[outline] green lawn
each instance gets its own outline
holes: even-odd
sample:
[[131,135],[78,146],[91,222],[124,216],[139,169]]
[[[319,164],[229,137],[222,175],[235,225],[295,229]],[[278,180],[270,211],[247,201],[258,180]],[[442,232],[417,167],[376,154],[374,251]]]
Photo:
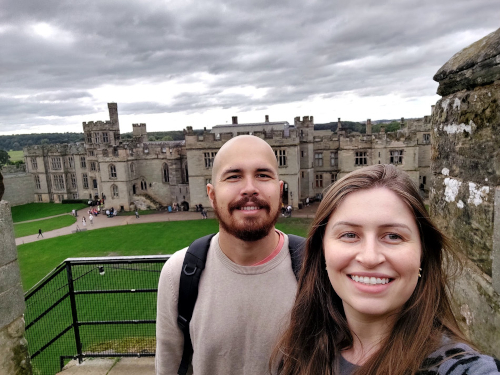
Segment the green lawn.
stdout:
[[22,237],[34,234],[37,234],[39,229],[42,229],[42,233],[52,230],[61,228],[69,226],[75,223],[77,219],[71,215],[66,215],[62,216],[49,219],[26,223],[14,224],[15,238]]
[[42,218],[61,214],[66,213],[70,213],[74,209],[78,210],[87,207],[87,204],[82,203],[72,204],[41,203],[31,203],[23,205],[17,206],[12,207],[12,215],[14,223],[30,220],[38,219]]
[[8,153],[10,156],[10,161],[13,162],[18,161],[22,161],[24,160],[23,151],[16,151],[10,150],[12,151],[8,151]]
[[[107,256],[111,254],[124,256],[139,255],[170,254],[189,245],[196,238],[218,231],[218,222],[214,219],[202,220],[150,223],[121,226],[98,229],[34,242],[18,246],[18,256],[23,284],[25,290],[29,289],[65,259],[71,257],[90,257]],[[311,219],[292,218],[285,219],[281,218],[276,227],[284,232],[305,236]]]

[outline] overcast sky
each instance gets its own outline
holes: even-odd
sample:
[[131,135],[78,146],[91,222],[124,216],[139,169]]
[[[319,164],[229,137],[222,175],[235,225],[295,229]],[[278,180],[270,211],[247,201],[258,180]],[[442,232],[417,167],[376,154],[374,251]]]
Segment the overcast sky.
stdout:
[[180,130],[190,125],[197,129],[231,122],[231,116],[238,116],[240,123],[264,121],[264,115],[269,115],[271,121],[285,120],[292,123],[295,116],[313,115],[316,123],[335,121],[338,117],[351,121],[420,117],[430,114],[430,106],[440,98],[436,94],[437,84],[431,78],[455,53],[500,27],[500,2],[496,0],[343,0],[296,0],[282,1],[260,0],[171,0],[84,0],[80,1],[48,0],[38,1],[0,0],[0,134],[82,131],[81,121],[108,120],[107,102],[118,102],[121,132],[132,131],[131,123],[146,122],[148,131]]

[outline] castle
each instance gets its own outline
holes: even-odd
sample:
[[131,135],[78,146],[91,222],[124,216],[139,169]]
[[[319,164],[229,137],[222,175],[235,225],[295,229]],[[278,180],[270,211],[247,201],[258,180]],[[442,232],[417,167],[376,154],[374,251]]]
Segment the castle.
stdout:
[[206,207],[211,206],[206,192],[206,184],[211,182],[211,176],[213,160],[220,147],[229,139],[239,134],[252,134],[265,140],[273,148],[278,162],[280,178],[284,181],[283,202],[299,209],[306,198],[320,197],[326,187],[347,173],[364,166],[379,163],[392,163],[406,171],[424,194],[430,184],[430,121],[428,116],[418,120],[405,121],[401,118],[401,130],[387,134],[382,127],[380,134],[372,134],[372,125],[369,119],[366,124],[366,134],[354,133],[347,134],[339,118],[337,132],[314,130],[313,116],[296,117],[293,126],[286,121],[270,122],[267,115],[264,122],[239,124],[237,117],[233,117],[231,125],[217,125],[202,134],[195,134],[191,126],[186,128],[184,141],[148,141],[146,124],[133,124],[133,140],[121,141],[117,103],[108,103],[110,121],[83,122],[84,143],[31,146],[23,149],[27,172],[34,178],[34,202],[61,202],[65,199],[91,199],[106,198],[106,204],[120,210],[143,209],[147,207],[168,206],[176,203],[186,211],[201,203]]

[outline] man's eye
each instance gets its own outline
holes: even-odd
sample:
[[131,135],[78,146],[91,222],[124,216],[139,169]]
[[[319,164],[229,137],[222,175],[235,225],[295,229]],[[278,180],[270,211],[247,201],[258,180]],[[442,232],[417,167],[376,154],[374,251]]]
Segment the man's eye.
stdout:
[[260,178],[270,178],[272,177],[266,174],[258,174],[257,177]]

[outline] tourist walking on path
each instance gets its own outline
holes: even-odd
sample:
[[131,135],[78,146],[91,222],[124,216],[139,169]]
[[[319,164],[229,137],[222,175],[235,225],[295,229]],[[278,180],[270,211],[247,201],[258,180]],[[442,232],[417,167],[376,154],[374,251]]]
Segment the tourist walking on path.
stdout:
[[85,217],[82,217],[82,224],[85,228],[86,224],[86,220]]
[[39,229],[37,238],[39,238],[41,235],[43,239],[42,229]]
[[92,226],[93,224],[93,216],[91,213],[89,216],[89,221]]
[[137,208],[135,211],[135,216],[138,220],[139,217],[139,214]]

